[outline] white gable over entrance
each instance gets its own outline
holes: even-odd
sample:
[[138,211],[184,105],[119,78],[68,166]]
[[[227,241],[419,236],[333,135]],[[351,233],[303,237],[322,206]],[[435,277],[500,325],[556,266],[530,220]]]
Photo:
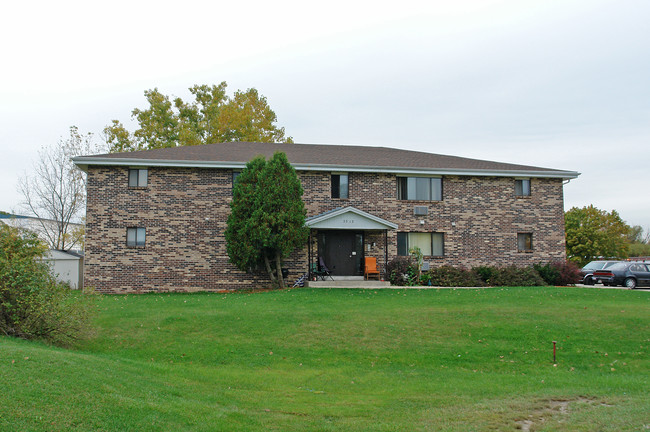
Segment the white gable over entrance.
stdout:
[[316,229],[356,230],[378,230],[397,229],[398,225],[353,207],[345,207],[326,212],[319,215],[307,218],[305,225],[309,228]]

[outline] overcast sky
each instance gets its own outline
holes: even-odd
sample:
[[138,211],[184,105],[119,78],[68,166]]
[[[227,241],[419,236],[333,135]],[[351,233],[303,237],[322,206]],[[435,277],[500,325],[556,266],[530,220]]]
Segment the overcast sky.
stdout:
[[195,84],[216,84],[227,80],[230,92],[255,87],[264,95],[288,134],[298,143],[371,145],[392,147],[582,172],[581,176],[565,186],[565,209],[592,204],[608,211],[616,209],[627,223],[650,228],[650,200],[647,180],[650,160],[650,0],[550,0],[308,1],[121,1],[58,1],[4,2],[0,16],[1,59],[0,76],[0,210],[18,210],[17,179],[30,170],[41,146],[55,144],[74,125],[97,136],[113,118],[130,125],[131,109],[146,107],[143,91],[157,87],[165,94],[189,98],[188,88]]

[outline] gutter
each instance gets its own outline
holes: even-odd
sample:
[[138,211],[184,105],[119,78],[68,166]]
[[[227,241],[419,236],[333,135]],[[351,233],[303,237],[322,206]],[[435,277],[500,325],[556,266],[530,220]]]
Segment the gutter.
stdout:
[[[581,173],[573,171],[547,170],[491,170],[469,169],[425,168],[384,167],[357,165],[307,164],[291,164],[298,171],[328,171],[361,172],[418,175],[446,175],[494,177],[523,177],[546,178],[558,178],[569,180],[577,178]],[[86,173],[89,166],[113,166],[191,168],[216,169],[228,169],[241,170],[245,168],[246,162],[219,161],[171,160],[128,158],[113,158],[86,156],[80,156],[72,159],[76,166]]]

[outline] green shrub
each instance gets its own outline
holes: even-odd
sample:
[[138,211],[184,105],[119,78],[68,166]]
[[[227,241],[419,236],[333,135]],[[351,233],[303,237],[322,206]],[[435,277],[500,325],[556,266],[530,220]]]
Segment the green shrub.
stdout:
[[533,267],[538,273],[542,278],[547,285],[558,285],[558,281],[560,277],[560,273],[558,268],[549,262],[550,263],[542,264],[543,263],[534,264]]
[[450,266],[442,266],[437,268],[433,268],[423,275],[423,280],[426,276],[426,283],[422,284],[429,284],[433,286],[458,287],[467,286],[484,286],[483,282],[475,271],[461,268],[457,268]]
[[489,266],[481,266],[471,269],[480,279],[484,284],[488,285],[492,285],[492,280],[496,275],[499,271],[499,269],[495,267]]
[[410,258],[406,257],[398,257],[389,262],[386,267],[386,274],[388,279],[392,285],[403,286],[409,286],[418,285],[417,276],[417,269]]
[[420,277],[420,285],[425,286],[432,286],[432,279],[430,271],[429,271],[422,273]]
[[508,267],[497,268],[495,273],[490,280],[490,285],[495,286],[541,286],[546,285],[544,281],[534,268],[530,267],[526,267],[506,266]]
[[578,283],[581,280],[580,269],[573,261],[557,261],[545,264],[534,264],[533,267],[539,274],[545,282],[546,284],[556,286],[564,286]]
[[67,345],[89,333],[88,323],[93,306],[91,296],[73,292],[66,286],[57,282],[50,273],[50,269],[41,259],[46,249],[34,234],[4,225],[0,227],[0,332],[6,335],[29,339],[41,339],[60,345]]
[[555,285],[562,286],[572,285],[577,283],[581,281],[582,277],[580,273],[580,267],[575,263],[567,260],[563,261],[554,262],[552,266],[557,269],[559,275]]

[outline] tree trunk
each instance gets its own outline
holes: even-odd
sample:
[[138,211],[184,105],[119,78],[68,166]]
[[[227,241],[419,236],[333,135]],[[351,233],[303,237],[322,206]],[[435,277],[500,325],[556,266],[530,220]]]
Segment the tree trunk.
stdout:
[[272,283],[274,285],[276,284],[276,280],[270,265],[270,262],[267,255],[264,253],[263,252],[264,257],[264,261],[267,272]]
[[276,251],[276,270],[280,289],[284,289],[285,287],[282,271],[281,255],[279,251]]

